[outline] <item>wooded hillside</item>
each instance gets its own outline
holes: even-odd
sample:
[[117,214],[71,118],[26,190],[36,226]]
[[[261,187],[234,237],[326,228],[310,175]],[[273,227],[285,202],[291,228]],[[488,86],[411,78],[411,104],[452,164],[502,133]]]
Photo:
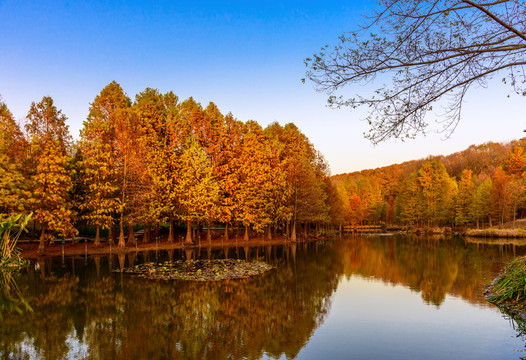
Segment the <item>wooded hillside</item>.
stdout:
[[380,168],[332,176],[332,180],[337,190],[345,201],[346,220],[352,224],[367,223],[365,224],[392,223],[414,226],[449,226],[462,225],[483,226],[510,221],[526,215],[526,182],[525,173],[526,157],[524,153],[526,138],[502,144],[490,142],[480,145],[473,145],[463,151],[446,156],[435,156]]

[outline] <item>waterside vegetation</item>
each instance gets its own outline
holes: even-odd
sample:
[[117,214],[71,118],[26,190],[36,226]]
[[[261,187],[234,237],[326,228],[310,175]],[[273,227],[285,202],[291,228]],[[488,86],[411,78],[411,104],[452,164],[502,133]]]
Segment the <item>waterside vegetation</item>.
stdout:
[[503,309],[507,313],[522,320],[520,324],[526,323],[526,257],[522,256],[514,259],[508,264],[502,274],[494,280],[488,289],[486,294],[488,301],[495,304]]
[[192,98],[182,101],[172,92],[161,94],[158,90],[147,88],[132,101],[117,82],[111,82],[94,98],[78,141],[74,141],[69,132],[65,116],[55,105],[51,97],[44,97],[41,102],[32,104],[23,128],[16,122],[5,104],[0,101],[0,169],[2,176],[0,187],[0,218],[32,212],[31,236],[39,239],[39,251],[43,253],[53,240],[68,238],[74,242],[79,232],[85,237],[93,238],[95,248],[100,247],[103,240],[121,249],[136,246],[137,240],[146,245],[161,237],[168,247],[175,243],[183,230],[185,245],[197,244],[202,230],[206,229],[205,240],[220,236],[212,228],[222,228],[222,239],[226,241],[241,229],[243,241],[255,236],[269,240],[281,233],[288,242],[309,234],[318,235],[323,229],[375,225],[388,225],[423,233],[441,229],[487,228],[526,216],[525,139],[503,144],[487,143],[447,156],[436,156],[371,170],[331,176],[328,164],[305,135],[293,124],[272,123],[264,129],[254,121],[240,122],[230,113],[224,116],[213,102],[205,108]]
[[25,229],[28,223],[31,218],[31,214],[22,218],[21,214],[9,217],[5,220],[0,222],[0,270],[23,265],[24,261],[20,255],[20,251],[17,247],[17,242],[20,236]]

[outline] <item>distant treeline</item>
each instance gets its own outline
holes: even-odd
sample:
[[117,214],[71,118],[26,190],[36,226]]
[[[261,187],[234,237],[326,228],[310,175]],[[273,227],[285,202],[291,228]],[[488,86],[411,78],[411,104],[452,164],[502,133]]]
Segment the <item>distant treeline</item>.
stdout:
[[526,138],[503,144],[490,142],[479,146],[474,145],[463,151],[446,156],[436,156],[375,169],[333,176],[332,179],[344,203],[346,218],[350,223],[394,223],[416,227],[451,226],[494,226],[526,215],[526,157],[524,153]]
[[16,122],[5,104],[0,101],[0,217],[31,212],[40,232],[40,250],[44,251],[48,240],[58,237],[71,237],[82,226],[96,227],[96,244],[102,229],[108,229],[110,237],[118,238],[118,246],[126,246],[124,227],[132,230],[127,239],[133,242],[133,225],[144,225],[147,232],[161,224],[170,224],[169,242],[174,241],[174,222],[185,224],[188,229],[186,241],[192,242],[192,227],[196,224],[225,224],[225,237],[231,224],[244,225],[247,237],[250,229],[271,236],[271,229],[279,228],[294,240],[298,223],[305,227],[314,224],[339,224],[344,220],[341,212],[344,203],[329,178],[329,168],[323,157],[293,123],[282,126],[275,122],[264,129],[254,121],[240,122],[231,113],[223,115],[212,102],[205,109],[192,98],[181,102],[172,91],[165,94],[148,87],[131,101],[118,83],[112,82],[103,89],[92,102],[78,142],[74,141],[69,133],[65,115],[55,106],[52,97],[44,97],[39,103],[32,103],[23,128]]

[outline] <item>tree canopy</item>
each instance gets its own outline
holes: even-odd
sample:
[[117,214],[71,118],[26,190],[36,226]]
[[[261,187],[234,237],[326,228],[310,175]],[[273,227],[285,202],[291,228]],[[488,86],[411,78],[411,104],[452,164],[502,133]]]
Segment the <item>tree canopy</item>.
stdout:
[[[328,103],[336,107],[347,106],[354,108],[364,105],[370,108],[366,119],[371,127],[366,137],[375,143],[391,138],[411,138],[426,131],[428,124],[426,117],[436,104],[440,104],[444,108],[437,121],[442,131],[453,132],[460,119],[464,97],[470,88],[475,85],[486,86],[488,81],[499,72],[508,71],[504,81],[508,81],[517,93],[526,95],[525,81],[526,49],[526,3],[521,0],[474,1],[469,0],[378,0],[377,5],[357,30],[342,34],[334,47],[327,45],[311,58],[304,60],[307,67],[306,77],[313,81],[318,90],[329,94]],[[367,94],[367,88],[361,87],[355,97],[347,98],[340,93],[343,87],[353,84],[362,85],[368,84],[377,78],[383,82],[390,77],[390,84],[383,84]]]

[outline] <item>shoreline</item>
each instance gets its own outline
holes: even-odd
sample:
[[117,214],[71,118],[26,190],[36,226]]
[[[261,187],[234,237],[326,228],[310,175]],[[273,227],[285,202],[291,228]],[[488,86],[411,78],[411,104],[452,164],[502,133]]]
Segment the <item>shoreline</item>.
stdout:
[[92,243],[78,242],[74,244],[70,243],[63,244],[59,242],[55,242],[47,246],[45,253],[38,253],[38,241],[18,243],[16,247],[20,249],[20,256],[26,260],[31,260],[52,257],[66,256],[87,255],[122,254],[139,251],[162,250],[189,249],[211,248],[214,249],[220,249],[224,247],[266,246],[285,245],[297,245],[305,243],[309,243],[326,241],[334,238],[329,236],[310,237],[293,242],[282,236],[277,236],[270,240],[260,237],[255,237],[246,241],[241,237],[234,237],[228,240],[216,239],[211,239],[213,241],[201,240],[200,243],[188,244],[178,241],[170,244],[165,241],[143,243],[140,242],[135,245],[126,245],[126,247],[120,248],[116,246],[111,246],[103,241],[100,246],[96,247]]

